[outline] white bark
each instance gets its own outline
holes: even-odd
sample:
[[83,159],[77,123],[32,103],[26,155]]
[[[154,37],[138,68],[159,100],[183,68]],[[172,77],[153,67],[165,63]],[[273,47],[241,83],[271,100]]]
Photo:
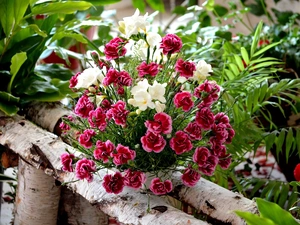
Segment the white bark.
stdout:
[[[72,190],[80,194],[92,204],[107,214],[126,224],[139,224],[156,225],[161,224],[168,225],[172,225],[176,224],[180,225],[188,224],[207,225],[206,222],[196,219],[192,216],[185,213],[167,204],[162,198],[155,196],[151,196],[150,200],[151,204],[151,210],[147,214],[147,207],[148,199],[147,195],[135,191],[131,189],[125,189],[120,195],[108,194],[101,185],[101,178],[105,175],[107,171],[99,171],[100,176],[95,176],[94,181],[90,183],[83,181],[79,181],[68,185]],[[12,118],[8,117],[0,117],[0,128],[3,132],[0,136],[0,144],[4,145],[20,155],[25,160],[33,165],[34,167],[43,169],[46,174],[53,176],[62,182],[68,182],[76,180],[74,173],[65,173],[60,170],[62,166],[59,157],[67,149],[71,152],[76,151],[72,147],[64,143],[55,135],[46,131],[23,119],[18,116]],[[168,209],[164,212],[158,211],[162,206]]]
[[180,200],[185,202],[209,216],[217,220],[234,225],[242,225],[247,223],[243,220],[234,213],[235,210],[247,211],[253,213],[259,213],[255,202],[249,199],[242,196],[241,194],[232,192],[217,185],[203,178],[193,187],[189,188],[181,184],[180,177],[180,173],[173,173],[173,182],[176,187],[176,197]]
[[100,225],[104,225],[108,224],[108,216],[101,211],[94,207],[84,198],[80,195],[63,186],[61,189],[61,197],[59,210],[58,215],[58,225],[96,225],[94,224]]
[[29,105],[28,106],[25,110],[26,115],[30,121],[31,121],[38,124],[38,125],[51,132],[54,132],[55,128],[55,127],[60,119],[64,116],[73,114],[72,111],[71,111],[64,107],[61,103],[57,102],[47,103],[34,102]]
[[53,178],[45,174],[44,171],[35,168],[26,163],[21,159],[19,160],[18,175],[18,184],[16,200],[15,205],[15,214],[14,225],[56,225],[57,221],[57,216],[60,194],[60,188],[55,186],[55,183]]

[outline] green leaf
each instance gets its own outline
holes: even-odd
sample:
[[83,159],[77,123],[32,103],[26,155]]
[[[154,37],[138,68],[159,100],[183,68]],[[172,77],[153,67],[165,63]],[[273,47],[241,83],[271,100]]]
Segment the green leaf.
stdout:
[[217,16],[222,17],[228,13],[228,9],[225,7],[217,4],[214,6],[214,9],[213,13]]
[[14,0],[0,0],[0,13],[1,17],[0,18],[3,30],[7,38],[8,37],[9,37],[14,27],[14,20],[15,22],[14,13]]
[[0,174],[0,182],[6,182],[13,181],[17,181],[16,178],[8,176],[4,174]]
[[88,9],[93,6],[91,3],[84,1],[63,1],[61,2],[55,2],[45,3],[37,5],[32,8],[32,15],[43,14],[48,14],[46,15],[61,13],[66,14],[70,14],[74,13],[79,10],[83,11]]
[[209,11],[213,11],[215,3],[215,1],[213,0],[209,0],[205,1],[202,5],[203,6]]
[[295,225],[299,225],[290,213],[286,211],[279,206],[275,203],[270,202],[263,199],[257,198],[256,200],[257,204],[261,217],[274,221],[274,224],[280,224],[278,225],[284,224]]
[[259,217],[258,215],[250,213],[250,212],[235,211],[235,213],[246,221],[248,225],[277,225],[279,224],[275,224],[272,220],[265,218]]
[[241,54],[244,61],[246,65],[249,65],[249,56],[247,50],[243,47],[241,47]]
[[[17,26],[22,19],[28,7],[30,1],[28,0],[14,0],[14,15],[15,19],[15,23]],[[13,1],[13,0],[10,0],[12,1]]]
[[288,164],[288,161],[290,153],[291,147],[294,141],[293,133],[293,129],[291,128],[290,128],[286,137],[286,144],[285,148],[286,154],[286,161]]
[[238,55],[234,54],[234,56],[236,63],[237,64],[240,71],[242,71],[246,68],[244,68],[244,65],[242,61],[242,60]]
[[236,64],[231,63],[228,65],[230,69],[234,74],[236,76],[240,75],[239,74],[239,70]]
[[36,33],[41,36],[43,37],[47,37],[48,35],[44,32],[41,30],[40,29],[36,24],[30,24],[25,27],[28,28],[32,29]]
[[181,6],[177,6],[173,9],[172,13],[175,14],[180,15],[184,15],[187,11],[186,7]]
[[280,132],[279,136],[276,139],[276,155],[277,159],[281,160],[279,158],[279,153],[282,152],[282,147],[285,140],[286,133],[286,129],[282,129]]
[[146,1],[150,6],[151,8],[158,11],[163,13],[164,12],[165,12],[164,4],[162,0],[146,0]]
[[5,102],[1,101],[0,102],[0,110],[4,112],[6,115],[11,116],[15,115],[19,110],[19,108],[17,106],[10,103]]
[[84,38],[84,36],[83,35],[69,32],[63,32],[65,31],[61,32],[55,33],[51,40],[51,42],[53,42],[57,40],[59,40],[63,38],[72,38],[78,41],[79,42],[86,44],[89,42]]
[[95,6],[103,6],[116,3],[121,2],[121,0],[87,0],[85,1],[89,2]]
[[59,79],[63,81],[69,81],[70,79],[73,75],[71,71],[67,68],[64,67],[57,64],[40,64],[35,67],[35,73],[44,78],[48,77],[47,79],[51,80],[55,78]]
[[257,64],[249,68],[250,72],[251,70],[255,70],[259,68],[263,68],[268,67],[273,65],[277,65],[284,64],[284,62],[268,61],[270,62],[265,62]]
[[14,80],[19,70],[22,65],[27,59],[27,57],[26,52],[22,52],[14,55],[11,60],[10,73],[12,77],[11,78],[7,89],[9,93],[11,92],[11,88]]
[[5,101],[8,102],[16,103],[19,102],[20,98],[18,97],[13,96],[12,94],[6,92],[0,91],[0,99]]
[[253,60],[250,61],[250,64],[256,64],[261,62],[270,61],[278,61],[278,58],[270,57],[262,57],[264,58],[260,58]]
[[255,53],[252,57],[255,57],[260,55],[270,49],[280,44],[281,42],[282,41],[274,43],[273,43],[266,46]]
[[284,206],[288,198],[289,192],[289,184],[287,183],[288,184],[283,184],[280,192],[280,196],[278,201],[278,205],[281,207],[285,207]]
[[258,45],[258,43],[262,29],[263,23],[264,22],[260,21],[256,28],[255,35],[254,33],[253,40],[251,46],[250,54],[250,58],[252,58],[255,52]]
[[136,0],[132,0],[132,3],[134,7],[138,9],[143,13],[145,12],[146,5],[144,1]]
[[276,135],[273,131],[272,133],[271,133],[267,136],[265,140],[266,146],[266,155],[267,155],[273,145],[275,141]]

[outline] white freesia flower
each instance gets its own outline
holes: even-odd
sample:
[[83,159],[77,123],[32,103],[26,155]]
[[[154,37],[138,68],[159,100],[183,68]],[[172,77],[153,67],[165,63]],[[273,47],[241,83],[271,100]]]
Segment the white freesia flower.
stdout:
[[138,82],[136,86],[134,86],[131,90],[131,94],[134,95],[138,92],[141,91],[145,91],[147,92],[149,85],[149,84],[147,79],[143,79],[143,80]]
[[133,16],[123,18],[123,21],[120,21],[119,24],[119,29],[124,35],[125,33],[126,38],[128,38],[132,35],[135,34],[139,34],[137,33],[142,32],[146,33],[147,26],[151,25],[150,24],[148,20],[147,22],[148,17],[148,13],[147,12],[144,16],[140,16],[140,11],[137,9],[134,14]]
[[179,76],[177,80],[178,82],[182,84],[183,83],[187,81],[187,78],[183,77],[184,76]]
[[210,76],[209,72],[213,72],[211,65],[206,63],[204,60],[200,60],[196,66],[196,71],[194,71],[193,79],[197,81],[204,80],[209,76]]
[[157,33],[152,32],[148,32],[146,36],[146,39],[148,43],[152,48],[156,46],[159,47],[161,40],[162,42],[162,37]]
[[160,101],[155,101],[155,109],[157,113],[163,112],[164,111],[166,107],[165,104],[158,102]]
[[83,71],[77,78],[77,83],[75,87],[75,88],[79,89],[80,88],[88,88],[93,85],[99,85],[102,81],[104,78],[104,77],[101,70],[97,67],[93,68],[88,68]]
[[153,100],[154,99],[158,100],[162,103],[165,103],[166,101],[165,96],[164,98],[165,93],[165,89],[167,85],[167,83],[159,84],[161,83],[159,83],[155,80],[152,86],[149,87],[149,92]]
[[154,107],[155,109],[155,105],[152,101],[151,95],[146,91],[142,90],[140,90],[133,95],[133,99],[128,99],[128,103],[134,106],[135,107],[139,107],[140,110],[145,111],[148,107],[153,109]]

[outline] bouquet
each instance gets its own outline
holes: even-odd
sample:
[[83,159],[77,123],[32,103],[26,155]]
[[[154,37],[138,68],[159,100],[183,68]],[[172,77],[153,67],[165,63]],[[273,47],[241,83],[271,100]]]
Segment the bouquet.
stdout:
[[221,108],[218,100],[222,90],[216,82],[208,79],[212,70],[211,66],[203,60],[196,62],[186,60],[181,52],[183,45],[181,39],[175,34],[167,34],[162,37],[156,32],[150,31],[149,15],[140,16],[138,9],[133,16],[124,18],[119,24],[120,35],[109,41],[103,48],[103,57],[92,51],[93,65],[72,77],[70,81],[70,88],[81,93],[79,98],[74,108],[74,116],[65,117],[60,125],[66,136],[82,154],[75,157],[74,153],[69,152],[61,155],[62,167],[64,171],[75,172],[78,179],[84,179],[90,182],[98,169],[108,169],[106,175],[102,179],[102,184],[107,193],[119,194],[125,186],[137,189],[144,187],[148,188],[156,195],[164,195],[173,190],[171,178],[167,176],[170,171],[180,171],[183,184],[190,187],[195,185],[202,175],[212,176],[217,166],[227,170],[231,162],[230,154],[226,152],[226,144],[231,143],[234,132],[227,115],[219,110]]

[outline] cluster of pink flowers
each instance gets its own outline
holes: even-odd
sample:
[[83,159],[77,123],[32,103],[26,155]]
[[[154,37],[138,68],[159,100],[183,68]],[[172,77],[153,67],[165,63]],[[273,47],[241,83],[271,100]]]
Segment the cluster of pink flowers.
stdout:
[[[82,90],[82,96],[78,99],[74,111],[80,122],[76,122],[76,118],[66,118],[59,127],[66,132],[71,131],[72,139],[76,139],[79,150],[83,150],[87,158],[80,158],[68,153],[61,155],[62,170],[76,173],[76,177],[91,182],[96,171],[105,168],[116,168],[120,171],[113,173],[107,173],[103,178],[102,184],[106,192],[116,194],[121,193],[125,186],[136,189],[142,188],[146,181],[146,171],[156,176],[152,179],[148,188],[156,195],[162,195],[170,192],[173,188],[172,181],[158,176],[162,166],[157,169],[154,164],[141,168],[135,163],[138,157],[156,157],[168,150],[171,159],[176,159],[172,164],[187,166],[182,171],[182,181],[184,185],[191,187],[196,185],[202,175],[212,176],[218,164],[223,170],[228,168],[231,162],[230,154],[227,153],[226,144],[230,144],[235,134],[228,117],[225,113],[217,111],[214,107],[219,98],[221,88],[213,81],[199,78],[208,76],[212,69],[206,64],[198,65],[194,62],[185,60],[179,56],[182,46],[182,40],[175,34],[168,34],[160,40],[159,50],[164,58],[156,60],[147,56],[147,60],[140,60],[135,67],[136,73],[130,72],[120,65],[120,59],[125,57],[128,52],[127,45],[131,39],[116,37],[106,44],[104,48],[105,59],[99,59],[95,52],[93,55],[99,70],[96,75],[85,73],[79,73],[73,76],[70,81],[70,88],[76,91]],[[81,88],[78,81],[85,84]],[[172,165],[166,165],[166,170]],[[186,79],[179,82],[179,78]],[[148,54],[151,49],[148,45]],[[139,40],[144,40],[142,35]],[[184,85],[189,83],[188,88]]]

